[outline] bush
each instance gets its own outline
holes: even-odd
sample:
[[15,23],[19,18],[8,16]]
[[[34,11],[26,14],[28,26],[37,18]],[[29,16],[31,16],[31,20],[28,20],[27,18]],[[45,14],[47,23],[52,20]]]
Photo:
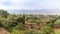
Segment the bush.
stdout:
[[46,26],[41,29],[41,34],[51,34],[53,31],[51,27],[50,26]]
[[20,31],[16,30],[14,30],[10,33],[13,34],[20,34]]
[[41,33],[35,30],[28,30],[30,31],[25,31],[24,34],[39,34]]

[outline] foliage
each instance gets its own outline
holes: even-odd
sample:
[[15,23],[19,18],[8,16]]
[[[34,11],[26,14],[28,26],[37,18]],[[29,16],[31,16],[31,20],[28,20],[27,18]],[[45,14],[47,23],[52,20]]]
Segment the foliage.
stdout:
[[41,34],[37,31],[33,30],[28,30],[30,31],[25,31],[24,34]]
[[51,34],[53,31],[51,27],[50,26],[46,26],[41,29],[41,34]]
[[[25,20],[30,23],[36,23],[39,27],[40,23],[42,23],[42,21],[40,20],[41,18],[45,18],[49,16],[39,15],[39,17],[35,15],[29,15],[29,17],[26,17],[24,13],[23,15],[10,14],[8,12],[4,10],[0,10],[0,27],[2,27],[5,28],[8,32],[10,32],[11,34],[51,34],[54,31],[52,29],[53,26],[54,26],[54,23],[55,25],[60,25],[59,21],[60,22],[60,19],[59,20],[57,20],[58,18],[56,18],[56,16],[50,16],[50,18],[54,18],[47,21],[45,26],[41,29],[41,32],[39,32],[35,30],[23,31],[22,27],[23,28],[23,25],[25,25]],[[21,30],[23,31],[23,33],[21,33]],[[40,17],[42,17],[40,18]],[[42,24],[42,25],[44,25]],[[59,17],[60,18],[60,17]],[[43,20],[43,19],[42,19]],[[57,21],[56,20],[57,20]],[[56,22],[55,21],[56,21]]]
[[6,10],[0,10],[0,14],[1,16],[6,18],[9,14]]
[[14,30],[10,33],[13,34],[20,34],[20,31],[16,30]]
[[38,25],[42,22],[39,20],[35,20],[35,24],[36,22]]

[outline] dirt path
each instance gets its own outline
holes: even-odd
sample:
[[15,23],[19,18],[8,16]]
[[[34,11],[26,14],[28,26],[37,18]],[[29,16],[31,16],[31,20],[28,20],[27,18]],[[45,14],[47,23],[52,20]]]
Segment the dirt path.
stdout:
[[0,34],[11,34],[4,29],[5,28],[0,28]]

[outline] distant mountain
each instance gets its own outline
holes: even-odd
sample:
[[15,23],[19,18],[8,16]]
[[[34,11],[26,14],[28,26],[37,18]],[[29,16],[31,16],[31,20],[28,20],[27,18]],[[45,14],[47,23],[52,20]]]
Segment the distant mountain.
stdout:
[[19,10],[16,9],[12,10],[8,10],[9,13],[14,14],[41,14],[46,15],[48,14],[57,15],[55,14],[60,15],[60,10],[58,9],[48,9],[36,10]]

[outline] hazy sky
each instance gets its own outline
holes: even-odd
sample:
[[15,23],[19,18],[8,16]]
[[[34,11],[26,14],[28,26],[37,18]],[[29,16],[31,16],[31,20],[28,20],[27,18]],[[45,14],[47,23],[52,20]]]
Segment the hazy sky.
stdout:
[[0,0],[0,9],[58,9],[56,8],[60,9],[60,0]]

